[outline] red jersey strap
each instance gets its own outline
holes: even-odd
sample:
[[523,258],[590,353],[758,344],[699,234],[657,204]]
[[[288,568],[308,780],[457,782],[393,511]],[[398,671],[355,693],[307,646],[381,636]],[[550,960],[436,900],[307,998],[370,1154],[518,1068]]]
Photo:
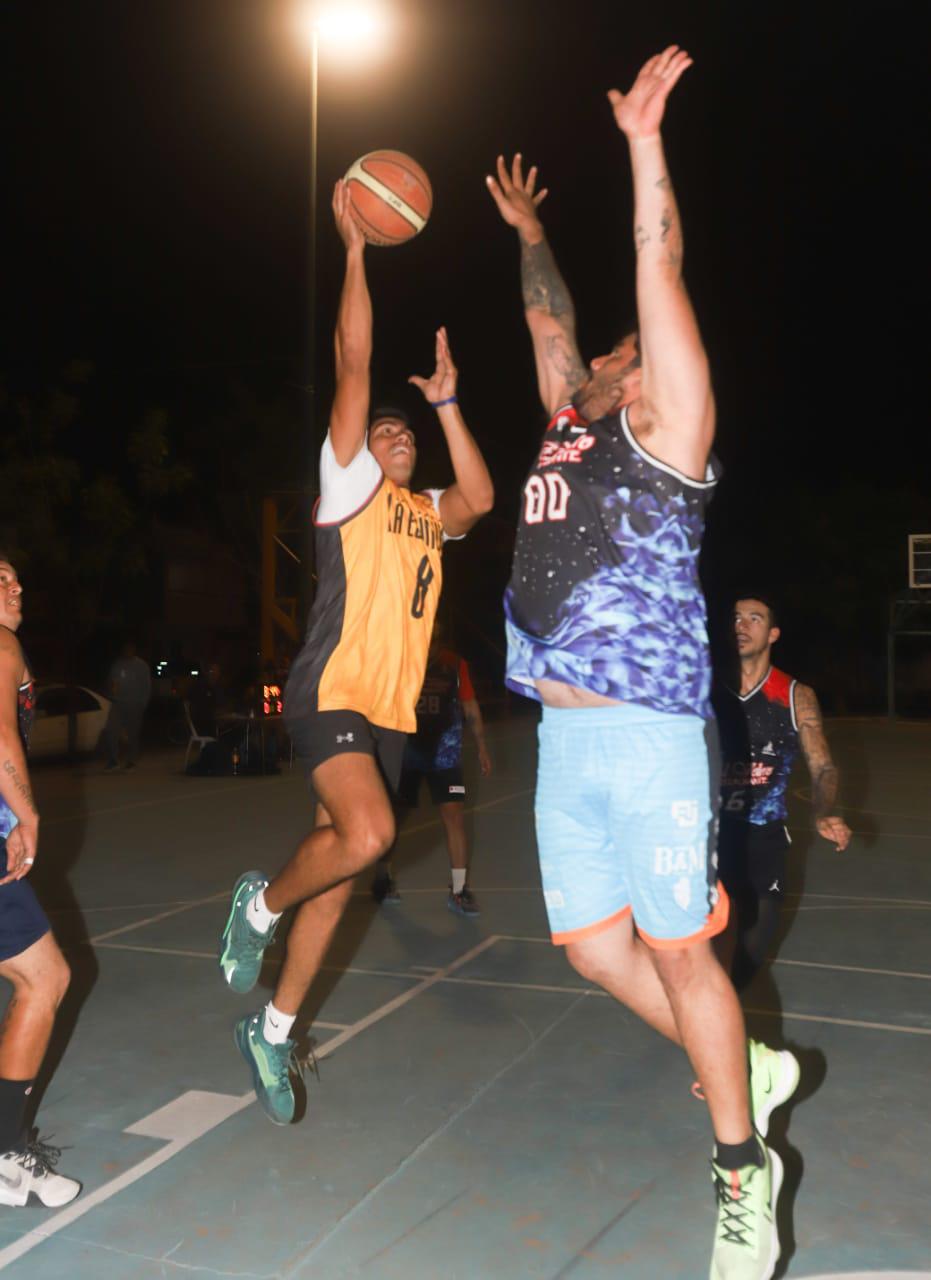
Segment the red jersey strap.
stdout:
[[587,425],[585,420],[578,412],[573,404],[569,403],[557,409],[548,424],[546,430],[547,432],[555,427],[565,428],[571,426],[583,427]]
[[790,709],[793,727],[795,727],[794,689],[797,682],[794,678],[773,666],[762,688],[762,691],[767,700]]

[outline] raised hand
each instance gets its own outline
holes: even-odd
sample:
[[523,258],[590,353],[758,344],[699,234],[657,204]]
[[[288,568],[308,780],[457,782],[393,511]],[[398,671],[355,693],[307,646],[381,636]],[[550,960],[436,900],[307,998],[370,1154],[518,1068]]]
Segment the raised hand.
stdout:
[[518,230],[539,225],[537,209],[548,193],[546,187],[535,193],[538,167],[532,166],[524,179],[521,153],[515,153],[509,173],[503,156],[499,155],[497,159],[497,180],[491,175],[486,176],[486,184],[505,222]]
[[436,368],[429,379],[413,375],[408,380],[411,384],[416,385],[430,404],[435,404],[455,396],[458,373],[452,359],[445,327],[441,327],[436,333],[435,354]]
[[624,95],[617,89],[608,90],[608,96],[618,128],[630,139],[642,139],[658,135],[667,99],[672,89],[693,60],[684,50],[672,45],[645,63],[628,93]]
[[335,183],[332,205],[337,229],[347,251],[364,248],[366,241],[363,233],[355,217],[352,206],[348,184],[341,179]]

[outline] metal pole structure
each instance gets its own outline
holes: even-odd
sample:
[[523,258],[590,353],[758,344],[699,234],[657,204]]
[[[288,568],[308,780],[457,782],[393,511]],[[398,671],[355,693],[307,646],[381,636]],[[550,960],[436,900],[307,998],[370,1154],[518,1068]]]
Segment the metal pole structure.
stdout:
[[317,200],[318,66],[319,35],[315,24],[312,32],[310,78],[310,151],[309,232],[309,291],[308,354],[309,414],[311,459],[310,478],[312,496],[316,497],[318,486],[318,446],[316,438],[316,236]]
[[304,565],[300,589],[300,617],[302,621],[307,617],[315,595],[315,574],[316,564],[314,531],[311,513],[319,493],[319,459],[320,443],[317,438],[316,369],[316,253],[318,117],[318,68],[319,34],[314,23],[311,37],[309,101],[310,117],[308,267],[307,283],[308,287],[306,340],[306,378],[307,390],[306,435],[310,455],[307,476],[306,510],[301,548]]

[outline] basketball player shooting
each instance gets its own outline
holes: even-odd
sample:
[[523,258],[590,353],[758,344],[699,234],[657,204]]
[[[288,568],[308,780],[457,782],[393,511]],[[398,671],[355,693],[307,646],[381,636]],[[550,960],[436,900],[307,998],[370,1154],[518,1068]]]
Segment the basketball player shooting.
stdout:
[[795,1091],[799,1069],[793,1057],[751,1042],[748,1050],[742,1014],[733,986],[712,951],[711,939],[725,927],[729,907],[713,867],[717,788],[705,607],[697,571],[705,508],[717,478],[709,455],[716,425],[707,355],[684,282],[682,228],[660,134],[667,98],[692,60],[673,45],[644,65],[629,93],[608,93],[617,126],[627,139],[633,179],[637,322],[585,369],[576,342],[574,307],[540,222],[536,168],[524,173],[520,155],[486,180],[502,218],[519,233],[525,313],[534,348],[540,396],[551,419],[524,492],[512,574],[505,598],[508,685],[543,703],[535,813],[544,895],[554,942],[565,945],[570,964],[685,1049],[705,1089],[715,1136],[713,1172],[718,1208],[711,1280],[762,1280],[771,1276],[780,1252],[774,1212],[782,1175],[780,1158],[763,1143],[770,1112]]
[[298,907],[288,939],[287,953],[272,1003],[236,1024],[235,1040],[250,1069],[259,1103],[273,1122],[287,1125],[294,1116],[291,1027],[350,898],[354,876],[389,850],[396,832],[389,793],[397,789],[406,736],[416,729],[415,705],[422,685],[442,576],[441,553],[444,537],[462,538],[493,504],[493,485],[479,450],[460,413],[456,395],[457,375],[444,329],[436,337],[436,369],[430,378],[410,378],[435,410],[448,446],[456,482],[447,489],[415,493],[409,488],[417,456],[414,434],[402,413],[390,408],[369,412],[373,321],[364,260],[365,241],[353,214],[347,184],[337,182],[333,202],[335,221],[346,251],[346,271],[336,326],[336,391],[320,466],[321,496],[315,513],[318,585],[305,643],[293,664],[285,695],[285,720],[297,754],[309,776],[317,799],[316,826],[272,882],[260,871],[246,872],[236,883],[218,957],[224,980],[236,992],[248,992],[257,982],[264,952],[285,909]]

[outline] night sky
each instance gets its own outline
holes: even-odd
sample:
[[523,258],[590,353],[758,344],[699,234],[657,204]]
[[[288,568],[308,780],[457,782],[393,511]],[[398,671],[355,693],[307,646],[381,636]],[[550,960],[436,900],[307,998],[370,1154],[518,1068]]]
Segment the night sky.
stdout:
[[[447,323],[459,368],[462,409],[487,453],[498,491],[497,516],[477,546],[504,542],[542,422],[521,311],[516,237],[501,223],[482,181],[499,151],[521,150],[552,192],[542,209],[550,239],[576,300],[583,357],[606,351],[632,312],[631,198],[626,150],[603,96],[610,86],[626,89],[646,57],[675,41],[696,59],[670,100],[663,133],[684,222],[686,278],[707,340],[719,407],[718,444],[726,474],[711,520],[703,574],[714,602],[751,577],[782,592],[797,620],[795,654],[831,616],[836,592],[852,625],[885,617],[882,591],[905,586],[904,535],[931,527],[926,338],[914,314],[924,294],[925,48],[912,4],[699,2],[639,5],[575,0],[390,0],[398,27],[386,56],[352,68],[322,57],[319,114],[318,406],[324,418],[331,384],[330,336],[343,260],[328,208],[331,185],[357,155],[383,146],[410,152],[434,182],[435,212],[427,230],[407,247],[368,251],[376,320],[376,395],[396,399],[408,373],[432,369],[432,330]],[[270,442],[269,488],[290,474],[305,451],[308,181],[308,57],[296,32],[296,0],[7,0],[0,19],[1,73],[6,92],[4,369],[9,379],[40,377],[75,355],[93,361],[97,378],[136,404],[189,397],[206,404],[231,379],[291,397],[293,438]],[[422,413],[420,483],[449,478],[430,418]],[[865,584],[860,562],[881,543],[869,598],[852,609]],[[121,427],[115,416],[98,424],[101,457]]]

